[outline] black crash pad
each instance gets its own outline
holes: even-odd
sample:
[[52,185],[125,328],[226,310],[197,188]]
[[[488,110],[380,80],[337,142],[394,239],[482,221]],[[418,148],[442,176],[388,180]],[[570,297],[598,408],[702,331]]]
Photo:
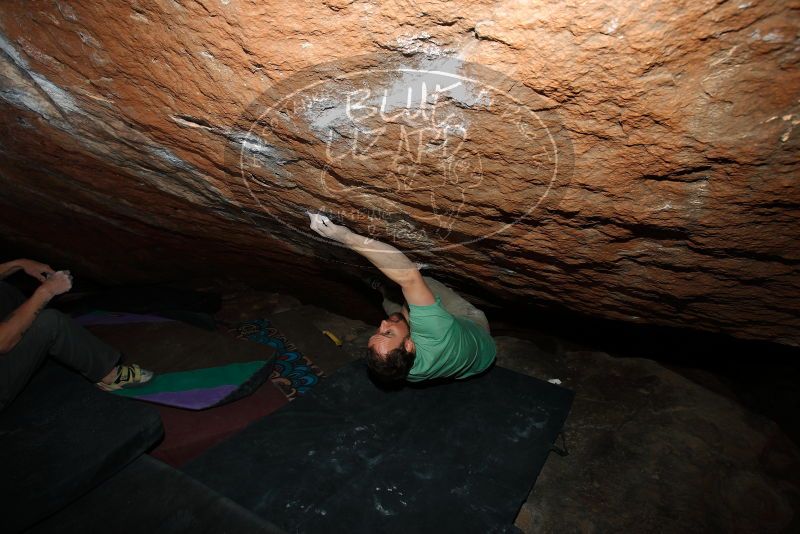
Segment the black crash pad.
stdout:
[[140,457],[120,472],[66,508],[34,527],[26,534],[69,534],[85,532],[112,532],[116,534],[182,534],[186,533],[243,534],[267,533],[278,534],[284,532],[255,515],[182,473],[147,455]]
[[0,413],[0,501],[3,511],[2,532],[16,532],[51,514],[111,476],[155,444],[163,434],[160,418],[155,408],[103,392],[81,376],[49,361],[40,369],[20,395]]
[[260,421],[186,465],[185,472],[264,518],[291,532],[436,532],[483,533],[510,530],[521,505],[526,499],[569,412],[573,396],[572,391],[498,367],[473,379],[425,387],[406,387],[398,391],[379,390],[368,378],[365,365],[359,361],[340,369],[310,393]]

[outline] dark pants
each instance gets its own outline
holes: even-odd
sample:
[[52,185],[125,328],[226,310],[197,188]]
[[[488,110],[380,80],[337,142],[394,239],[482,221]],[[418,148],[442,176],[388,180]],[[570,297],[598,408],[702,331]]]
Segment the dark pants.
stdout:
[[[41,311],[18,343],[8,353],[0,353],[0,410],[10,403],[21,391],[45,359],[48,356],[79,372],[92,382],[98,382],[107,375],[120,359],[120,353],[88,332],[66,315],[55,310],[47,309]],[[15,287],[0,280],[0,317],[5,318],[27,300]]]

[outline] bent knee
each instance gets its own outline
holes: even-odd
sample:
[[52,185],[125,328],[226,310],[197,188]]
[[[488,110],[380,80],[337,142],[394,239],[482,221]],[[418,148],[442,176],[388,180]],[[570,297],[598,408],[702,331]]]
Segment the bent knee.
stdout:
[[49,309],[45,309],[40,312],[32,324],[32,328],[47,330],[61,328],[66,322],[68,318],[65,314],[57,310]]

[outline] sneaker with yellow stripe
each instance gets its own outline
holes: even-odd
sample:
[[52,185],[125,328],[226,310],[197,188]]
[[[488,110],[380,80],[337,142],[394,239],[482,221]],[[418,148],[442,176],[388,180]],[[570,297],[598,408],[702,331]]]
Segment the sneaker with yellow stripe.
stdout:
[[153,376],[153,372],[142,368],[137,364],[121,365],[117,366],[117,373],[116,378],[110,385],[102,382],[97,382],[96,385],[101,389],[107,391],[112,391],[127,388],[139,386],[146,383],[151,380]]

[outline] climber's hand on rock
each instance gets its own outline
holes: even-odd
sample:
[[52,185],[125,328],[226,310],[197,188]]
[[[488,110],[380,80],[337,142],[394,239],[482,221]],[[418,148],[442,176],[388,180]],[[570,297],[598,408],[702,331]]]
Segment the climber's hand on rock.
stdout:
[[339,242],[344,243],[346,239],[351,233],[346,227],[334,224],[329,218],[321,214],[313,213],[308,213],[311,221],[310,228],[322,236]]

